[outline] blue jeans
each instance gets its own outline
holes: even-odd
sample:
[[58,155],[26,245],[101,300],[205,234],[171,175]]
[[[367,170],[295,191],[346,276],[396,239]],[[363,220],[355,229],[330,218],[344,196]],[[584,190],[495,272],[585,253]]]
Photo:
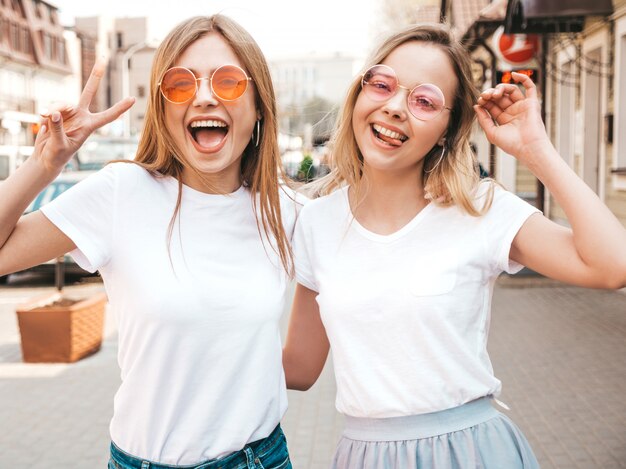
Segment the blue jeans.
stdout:
[[219,459],[210,460],[191,466],[178,466],[155,463],[131,456],[120,449],[113,443],[111,443],[111,456],[107,469],[238,469],[292,469],[285,436],[279,424],[268,437],[249,443],[241,450]]

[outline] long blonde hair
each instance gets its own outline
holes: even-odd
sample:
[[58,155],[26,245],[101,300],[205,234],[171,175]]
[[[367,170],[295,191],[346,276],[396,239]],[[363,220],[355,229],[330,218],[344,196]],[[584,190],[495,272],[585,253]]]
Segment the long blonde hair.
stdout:
[[252,78],[256,89],[255,104],[261,115],[259,142],[258,147],[251,141],[245,149],[241,161],[241,179],[254,195],[253,203],[257,218],[257,226],[261,237],[263,232],[268,239],[275,239],[276,247],[272,244],[272,249],[276,250],[284,269],[293,276],[292,250],[282,223],[279,193],[279,174],[282,170],[278,142],[277,114],[275,95],[268,65],[264,56],[257,44],[247,31],[229,17],[218,14],[207,17],[194,17],[183,22],[173,29],[158,47],[152,65],[150,85],[150,96],[145,115],[145,123],[139,144],[135,162],[154,174],[166,175],[176,178],[179,183],[178,198],[169,229],[169,240],[182,202],[182,173],[184,168],[190,168],[211,187],[207,181],[187,159],[177,146],[165,122],[165,102],[159,90],[158,84],[165,71],[173,66],[178,58],[189,45],[211,32],[216,32],[228,43]]
[[[448,27],[440,24],[415,24],[387,37],[367,60],[363,70],[383,62],[392,51],[406,42],[415,41],[432,44],[440,48],[449,58],[455,72],[458,84],[455,93],[454,102],[445,136],[445,157],[440,158],[444,149],[437,144],[424,156],[423,174],[424,188],[428,198],[441,205],[457,205],[470,214],[476,216],[483,214],[489,208],[494,192],[491,188],[482,208],[476,208],[474,201],[474,193],[479,181],[476,158],[470,147],[469,137],[475,116],[474,107],[478,94],[471,80],[470,58],[462,45],[455,40]],[[329,194],[341,186],[349,185],[354,188],[356,194],[363,194],[363,156],[357,144],[352,125],[353,111],[361,89],[360,74],[351,85],[337,120],[334,133],[330,143],[331,151],[331,172],[326,176],[308,185],[303,191],[312,197]]]

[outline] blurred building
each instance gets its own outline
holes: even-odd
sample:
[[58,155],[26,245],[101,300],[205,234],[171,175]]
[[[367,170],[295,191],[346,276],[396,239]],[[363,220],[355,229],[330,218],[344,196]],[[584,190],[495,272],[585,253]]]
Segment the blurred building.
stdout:
[[78,96],[79,84],[73,73],[76,44],[75,36],[71,33],[67,33],[59,23],[57,7],[42,0],[5,0],[0,3],[0,178],[6,177],[32,150],[32,145],[38,128],[39,114],[49,107],[54,101],[75,101]]
[[[93,42],[96,55],[108,60],[108,68],[97,98],[95,108],[102,109],[111,106],[124,97],[125,92],[136,98],[136,103],[120,120],[112,123],[106,131],[115,136],[126,134],[135,135],[141,132],[149,93],[150,71],[155,50],[151,25],[147,17],[132,18],[115,18],[104,16],[75,18],[75,32],[83,37],[89,37]],[[89,74],[91,65],[82,71]]]
[[327,139],[333,125],[336,111],[345,96],[348,87],[357,74],[362,63],[362,59],[337,53],[329,56],[308,56],[269,61],[277,97],[281,132],[292,135],[303,137],[306,145]]
[[[472,56],[474,81],[481,90],[510,80],[510,71],[514,70],[529,74],[538,86],[544,120],[551,140],[563,158],[626,226],[626,0],[461,0],[449,0],[441,2],[446,18],[456,29]],[[567,224],[565,215],[552,196],[524,165],[488,143],[477,125],[473,135],[479,159],[496,179],[543,210],[545,215],[562,224]]]

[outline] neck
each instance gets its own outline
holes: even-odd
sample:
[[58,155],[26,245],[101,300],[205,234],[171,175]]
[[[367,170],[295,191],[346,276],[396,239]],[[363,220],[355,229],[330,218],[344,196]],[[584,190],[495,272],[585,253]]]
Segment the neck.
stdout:
[[377,171],[366,166],[360,192],[358,195],[351,187],[350,192],[350,203],[356,218],[363,226],[379,234],[388,234],[396,231],[405,225],[419,213],[428,203],[424,196],[423,178],[420,165],[419,171],[405,171],[393,173],[386,171]]
[[227,194],[235,192],[241,185],[241,179],[239,173],[227,174],[220,173],[214,174],[208,174],[204,173],[198,174],[193,170],[189,168],[184,168],[182,175],[182,183],[197,191],[212,194]]

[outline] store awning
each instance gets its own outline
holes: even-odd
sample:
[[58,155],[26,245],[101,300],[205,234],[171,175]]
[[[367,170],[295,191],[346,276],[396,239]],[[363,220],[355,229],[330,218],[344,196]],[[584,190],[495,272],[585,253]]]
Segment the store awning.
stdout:
[[534,33],[538,34],[555,33],[579,32],[583,30],[585,17],[592,16],[606,16],[612,14],[613,10],[612,0],[509,0],[505,20],[505,33],[509,34],[518,33]]

